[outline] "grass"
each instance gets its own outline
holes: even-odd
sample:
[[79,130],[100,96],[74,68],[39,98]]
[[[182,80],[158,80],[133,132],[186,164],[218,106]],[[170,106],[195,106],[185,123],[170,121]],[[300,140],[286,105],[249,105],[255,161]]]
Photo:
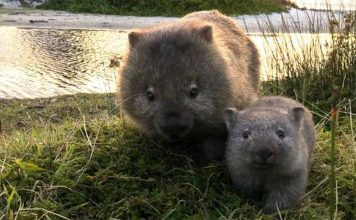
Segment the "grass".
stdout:
[[204,1],[206,0],[151,0],[147,1],[137,0],[49,0],[39,7],[44,9],[61,10],[76,12],[85,12],[105,14],[133,15],[142,16],[181,16],[194,11],[216,9],[218,9],[225,13],[230,15],[253,14],[279,12],[286,11],[287,7],[291,5],[288,1],[282,0],[226,0],[222,1],[210,0]]
[[[173,146],[159,140],[154,140],[147,137],[118,115],[117,105],[113,94],[82,94],[45,99],[25,100],[0,100],[0,117],[1,121],[0,146],[0,219],[255,219],[356,219],[356,134],[356,100],[354,85],[356,81],[355,54],[355,21],[351,14],[349,25],[340,26],[340,31],[332,30],[332,40],[320,60],[311,59],[317,53],[311,48],[306,48],[300,53],[278,57],[284,50],[275,50],[275,59],[270,64],[276,66],[269,81],[262,84],[262,95],[278,94],[293,97],[306,104],[314,113],[317,132],[317,142],[313,158],[307,194],[301,201],[299,208],[289,209],[273,216],[262,215],[260,204],[243,201],[236,195],[223,162],[212,162],[205,160],[193,146]],[[331,130],[331,103],[336,100],[337,106],[335,130]],[[281,48],[286,43],[278,41],[278,33],[274,33],[274,39]],[[330,156],[332,135],[335,140],[334,154]],[[275,65],[281,60],[285,65]],[[334,209],[330,215],[329,209],[332,205]],[[321,43],[317,38],[315,44]],[[282,72],[285,77],[279,77]],[[333,171],[335,176],[331,177]]]
[[[115,115],[107,106],[108,95],[81,94],[74,96],[64,96],[53,99],[21,100],[1,101],[2,132],[0,136],[0,209],[6,219],[39,219],[47,217],[54,219],[113,219],[142,218],[155,219],[159,218],[174,219],[190,218],[197,219],[261,219],[260,205],[241,201],[234,191],[223,163],[206,161],[200,154],[189,146],[178,148],[165,143],[149,139],[123,119]],[[328,215],[328,198],[329,188],[327,182],[329,167],[328,149],[332,133],[319,123],[318,128],[318,140],[313,162],[308,194],[304,199],[300,208],[281,213],[284,218],[313,219],[325,219]],[[341,121],[337,131],[336,174],[338,189],[338,216],[347,219],[356,216],[354,199],[356,195],[355,182],[355,153],[352,147],[355,143],[355,137],[350,129],[351,121],[345,118]],[[353,126],[356,125],[353,115]]]
[[[306,105],[314,112],[317,119],[322,119],[326,113],[330,111],[333,91],[337,92],[338,103],[345,103],[350,99],[355,102],[356,92],[356,17],[356,13],[352,12],[342,17],[331,12],[325,11],[320,18],[314,17],[315,22],[311,21],[312,25],[306,30],[311,33],[305,34],[305,30],[301,29],[297,24],[284,24],[288,28],[292,28],[293,35],[275,32],[271,21],[266,20],[267,28],[262,29],[262,33],[266,40],[266,45],[274,44],[278,46],[271,48],[267,48],[268,52],[273,57],[269,61],[269,80],[263,83],[263,94],[268,94],[283,95],[293,97]],[[321,28],[314,24],[319,20],[328,18],[331,25],[329,34],[321,33]],[[356,105],[351,105],[352,112],[356,112]],[[289,19],[283,18],[284,22]],[[303,43],[306,41],[310,42],[307,44]],[[340,109],[344,112],[348,110]]]

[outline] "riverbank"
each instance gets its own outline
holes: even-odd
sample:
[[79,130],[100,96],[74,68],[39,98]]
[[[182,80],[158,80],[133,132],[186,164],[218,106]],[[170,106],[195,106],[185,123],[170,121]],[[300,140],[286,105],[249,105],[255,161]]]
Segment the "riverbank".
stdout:
[[[118,29],[125,30],[150,26],[164,22],[171,22],[177,20],[177,17],[164,17],[160,16],[156,17],[124,16],[114,15],[103,15],[82,13],[80,14],[58,11],[27,9],[0,9],[0,26],[11,26],[27,28],[43,28],[66,29],[79,29],[102,30],[107,30]],[[268,27],[273,24],[273,32],[284,32],[288,31],[290,33],[294,31],[309,33],[313,30],[318,30],[319,33],[327,33],[330,29],[329,23],[327,22],[331,14],[340,21],[349,11],[337,11],[328,13],[324,11],[303,10],[292,8],[288,12],[256,15],[245,15],[233,17],[236,21],[250,33],[261,33],[261,29],[267,32],[272,31]],[[310,18],[312,18],[319,22],[311,23]],[[298,30],[295,29],[297,24]]]

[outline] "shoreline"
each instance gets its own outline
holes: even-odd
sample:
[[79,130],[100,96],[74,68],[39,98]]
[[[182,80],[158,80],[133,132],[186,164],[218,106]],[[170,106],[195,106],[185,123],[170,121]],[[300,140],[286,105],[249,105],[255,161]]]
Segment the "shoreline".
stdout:
[[[42,28],[65,29],[94,30],[126,30],[151,26],[161,23],[177,21],[178,17],[147,17],[131,16],[109,15],[104,15],[84,13],[72,13],[61,11],[56,11],[33,9],[0,9],[0,26],[7,26],[23,28]],[[243,15],[232,18],[250,33],[261,33],[260,25],[263,29],[263,32],[270,32],[268,26],[273,24],[274,31],[281,32],[285,29],[285,25],[289,26],[288,30],[292,30],[297,24],[299,33],[310,33],[310,18],[315,18],[325,23],[320,28],[320,23],[316,21],[315,26],[319,25],[317,30],[322,33],[327,33],[329,29],[329,25],[326,19],[329,12],[323,11],[307,10],[303,10],[292,8],[288,12],[256,15]],[[337,17],[342,18],[349,11],[333,11],[332,13]]]

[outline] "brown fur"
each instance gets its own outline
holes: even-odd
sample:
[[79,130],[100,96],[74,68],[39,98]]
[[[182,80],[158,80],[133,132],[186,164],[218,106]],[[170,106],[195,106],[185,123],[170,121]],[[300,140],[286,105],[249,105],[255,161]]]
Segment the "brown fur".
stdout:
[[[233,20],[215,10],[192,13],[173,23],[163,24],[154,27],[135,30],[129,34],[129,44],[127,53],[120,71],[120,79],[118,87],[118,92],[121,108],[136,124],[148,133],[158,134],[170,140],[183,139],[192,135],[212,139],[217,138],[221,142],[220,146],[213,146],[223,152],[225,131],[222,115],[225,108],[230,107],[242,108],[256,98],[259,86],[259,55],[253,43]],[[194,88],[197,93],[196,97],[192,95]]]

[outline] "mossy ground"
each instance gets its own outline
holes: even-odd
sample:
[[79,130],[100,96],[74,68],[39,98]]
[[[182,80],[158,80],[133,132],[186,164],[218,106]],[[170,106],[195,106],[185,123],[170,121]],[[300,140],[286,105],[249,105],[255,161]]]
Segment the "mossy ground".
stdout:
[[[199,151],[190,146],[174,146],[147,137],[118,115],[114,103],[115,99],[113,94],[79,94],[72,96],[64,96],[46,99],[24,100],[0,100],[2,128],[0,135],[0,204],[1,218],[10,219],[110,219],[220,219],[273,219],[271,216],[262,216],[259,204],[254,204],[240,199],[234,190],[223,162],[206,161]],[[328,154],[330,142],[330,132],[323,123],[317,125],[318,139],[313,160],[307,196],[303,199],[299,208],[281,212],[283,219],[326,219],[328,215],[328,197],[329,193],[328,180],[330,171]],[[353,124],[348,117],[343,117],[338,128],[337,150],[338,218],[351,219],[356,216],[355,157],[355,137],[351,130],[351,126],[356,127],[355,116]]]

